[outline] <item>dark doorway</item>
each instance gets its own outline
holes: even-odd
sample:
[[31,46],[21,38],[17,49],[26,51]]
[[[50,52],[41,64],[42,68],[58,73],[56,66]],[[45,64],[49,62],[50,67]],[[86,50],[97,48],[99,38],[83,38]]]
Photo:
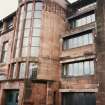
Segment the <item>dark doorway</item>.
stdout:
[[18,99],[19,91],[17,90],[6,90],[5,93],[5,98],[4,102],[5,104],[3,105],[18,105]]
[[96,105],[96,98],[95,93],[63,93],[62,96],[62,105]]

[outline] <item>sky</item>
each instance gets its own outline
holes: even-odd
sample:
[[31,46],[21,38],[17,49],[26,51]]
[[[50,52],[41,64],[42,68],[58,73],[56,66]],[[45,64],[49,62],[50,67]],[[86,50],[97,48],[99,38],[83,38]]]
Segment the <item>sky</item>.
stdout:
[[18,0],[0,0],[0,20],[5,17],[7,16],[16,10],[18,5]]
[[[0,0],[0,20],[7,16],[16,10],[18,5],[18,0]],[[76,1],[78,0],[67,0],[70,1],[71,3]]]

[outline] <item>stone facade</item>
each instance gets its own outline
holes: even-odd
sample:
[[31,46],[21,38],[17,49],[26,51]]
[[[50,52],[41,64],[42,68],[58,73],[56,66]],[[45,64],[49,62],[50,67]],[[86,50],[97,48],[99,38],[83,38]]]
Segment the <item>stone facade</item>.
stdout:
[[[2,20],[0,22],[0,29],[2,28],[0,35],[0,105],[18,105],[34,105],[64,105],[63,100],[64,94],[68,94],[75,93],[78,95],[78,93],[91,93],[95,94],[96,100],[96,105],[104,105],[105,101],[104,100],[105,93],[104,78],[104,59],[105,53],[104,49],[105,45],[104,30],[104,7],[105,5],[104,0],[97,0],[97,5],[93,5],[84,9],[79,10],[81,11],[75,11],[79,8],[81,8],[87,5],[91,2],[96,2],[95,0],[84,2],[86,1],[78,1],[73,4],[68,4],[68,9],[66,0],[61,0],[61,2],[54,0],[38,0],[40,1],[32,0],[19,0],[19,5],[17,11],[11,14]],[[95,73],[92,75],[71,76],[64,76],[63,71],[63,64],[73,63],[80,61],[87,61],[90,60],[94,60]],[[37,9],[43,8],[37,11],[41,11],[41,16],[40,20],[41,22],[41,27],[36,27],[40,29],[40,35],[38,36],[40,40],[40,44],[39,49],[38,56],[30,56],[31,50],[32,38],[34,33],[33,29],[34,17],[35,13],[33,11],[35,11],[35,3],[42,3]],[[64,40],[68,38],[79,36],[79,34],[90,31],[91,30],[93,37],[94,43],[89,44],[84,46],[81,46],[76,48],[64,49],[63,44],[64,46]],[[72,28],[71,21],[72,20],[77,18],[93,12],[96,14],[96,21],[79,27]],[[30,30],[29,35],[28,43],[28,48],[27,56],[23,57],[22,55],[22,46],[25,30],[25,25],[28,20],[30,20],[30,26],[28,29]],[[8,101],[8,97],[5,95],[9,92],[13,92],[14,91],[18,92],[18,96],[16,97],[15,104],[6,102],[6,98]],[[18,34],[21,29],[20,42],[19,47],[16,47],[18,42]],[[21,64],[25,62],[25,74],[24,71],[24,64],[22,67],[23,72],[20,74]],[[7,55],[6,62],[3,62],[2,60],[6,52]],[[19,48],[19,52],[18,57],[15,57],[16,49]],[[24,16],[21,21],[21,11],[24,6],[23,12]],[[5,42],[8,42],[8,47],[6,51],[4,46]],[[32,16],[28,15],[29,19],[26,18],[28,12],[32,12]],[[29,4],[31,4],[30,8],[33,10],[27,10]],[[35,64],[34,68],[30,67],[31,63]],[[21,75],[24,74],[24,78],[18,78]],[[66,18],[66,14],[68,11],[69,17]],[[11,19],[12,21],[12,28],[11,25]],[[19,26],[23,23],[22,27]],[[36,22],[37,26],[39,23]],[[25,56],[25,50],[24,53]]]

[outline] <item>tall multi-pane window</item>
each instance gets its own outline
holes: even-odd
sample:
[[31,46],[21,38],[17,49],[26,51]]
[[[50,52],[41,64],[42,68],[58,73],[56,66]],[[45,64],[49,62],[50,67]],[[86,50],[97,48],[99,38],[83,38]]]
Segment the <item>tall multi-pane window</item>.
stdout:
[[35,6],[33,2],[27,3],[26,9],[23,5],[21,8],[20,17],[19,23],[18,34],[17,40],[16,49],[15,57],[19,57],[19,56],[23,57],[32,56],[37,57],[39,52],[40,42],[41,22],[42,13],[43,3],[40,1],[35,1]]
[[71,63],[63,64],[63,75],[66,76],[77,76],[90,75],[94,75],[95,70],[94,69],[94,61],[92,60],[88,61],[83,61],[75,63]]
[[34,12],[33,25],[33,32],[32,37],[31,41],[32,39],[31,48],[31,56],[38,56],[38,54],[40,43],[40,38],[41,24],[42,10],[43,6],[42,2],[36,2],[35,5]]
[[95,14],[92,14],[90,15],[76,19],[72,20],[71,23],[72,28],[73,28],[85,25],[90,23],[95,22]]
[[1,60],[2,63],[6,63],[7,61],[8,49],[8,42],[9,41],[3,43],[2,51]]
[[69,38],[65,38],[64,41],[63,45],[64,49],[67,49],[74,48],[86,45],[91,44],[93,44],[94,40],[93,35],[92,33],[85,33],[87,34],[82,34],[79,36]]
[[38,69],[37,64],[33,63],[30,63],[29,66],[29,74],[28,72],[29,76],[28,74],[29,78],[32,78],[30,79],[35,78],[36,78],[37,72],[37,67]]
[[24,79],[25,77],[26,65],[26,63],[20,63],[19,74],[19,79]]
[[24,57],[26,57],[28,54],[29,40],[30,37],[29,37],[31,29],[31,24],[32,12],[33,4],[32,3],[28,3],[27,6],[27,10],[25,22],[24,31],[23,37],[22,50],[21,56]]

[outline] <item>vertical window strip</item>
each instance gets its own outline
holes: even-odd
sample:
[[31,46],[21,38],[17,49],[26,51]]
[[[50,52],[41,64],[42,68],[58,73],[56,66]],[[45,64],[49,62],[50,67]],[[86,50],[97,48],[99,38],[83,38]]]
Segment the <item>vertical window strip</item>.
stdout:
[[21,56],[24,57],[28,56],[28,51],[29,53],[28,47],[29,49],[29,44],[31,29],[32,20],[33,8],[33,3],[32,2],[27,4],[27,9],[25,22],[24,33],[23,37],[22,50]]
[[43,2],[35,2],[34,7],[35,5],[34,9],[34,13],[33,22],[33,29],[32,32],[33,30],[32,34],[31,45],[31,56],[36,56],[37,57],[39,52],[40,42],[40,37],[41,25],[42,11]]

